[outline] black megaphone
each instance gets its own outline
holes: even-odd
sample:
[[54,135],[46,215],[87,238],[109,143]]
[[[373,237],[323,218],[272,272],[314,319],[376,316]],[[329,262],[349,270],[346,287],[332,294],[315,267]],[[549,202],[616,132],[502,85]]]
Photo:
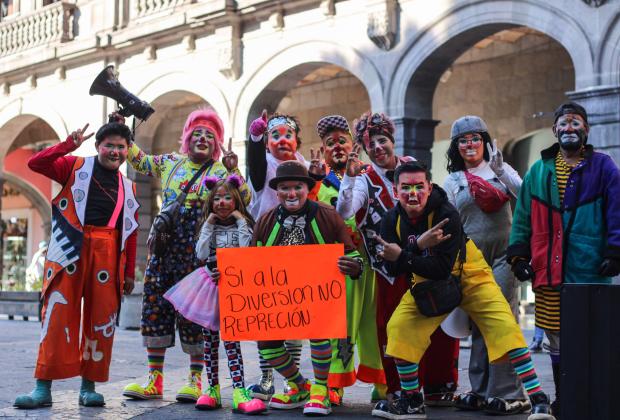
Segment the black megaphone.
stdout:
[[90,95],[100,95],[108,97],[115,100],[121,108],[117,112],[124,117],[128,117],[133,115],[139,119],[145,121],[156,111],[147,102],[141,100],[133,94],[126,90],[120,83],[114,70],[114,65],[109,65],[96,77],[91,86],[89,92]]

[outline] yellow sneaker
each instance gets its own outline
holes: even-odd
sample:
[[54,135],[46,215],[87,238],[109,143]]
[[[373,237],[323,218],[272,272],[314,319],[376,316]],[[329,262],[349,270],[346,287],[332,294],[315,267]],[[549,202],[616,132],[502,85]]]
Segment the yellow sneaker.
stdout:
[[326,416],[330,414],[332,410],[331,409],[330,399],[328,395],[327,387],[320,385],[315,384],[311,386],[310,395],[310,399],[304,406],[303,415],[320,416]]
[[201,385],[201,373],[190,373],[187,383],[179,389],[176,396],[176,401],[181,402],[196,403],[200,396],[202,392]]
[[151,399],[159,399],[163,398],[163,372],[155,370],[150,373],[146,383],[142,385],[135,383],[130,384],[125,387],[123,393],[124,396],[134,399],[146,400]]

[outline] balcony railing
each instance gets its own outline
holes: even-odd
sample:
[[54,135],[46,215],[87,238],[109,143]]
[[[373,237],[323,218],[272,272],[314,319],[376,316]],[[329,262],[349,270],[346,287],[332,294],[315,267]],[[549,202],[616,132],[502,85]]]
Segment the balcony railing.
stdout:
[[0,57],[6,56],[12,54],[38,46],[56,42],[64,42],[72,40],[74,36],[73,19],[73,15],[76,5],[71,3],[63,2],[58,2],[42,8],[30,14],[11,20],[0,23]]
[[145,16],[168,10],[172,11],[176,6],[181,6],[195,2],[195,0],[131,0],[130,17],[132,19],[139,18]]

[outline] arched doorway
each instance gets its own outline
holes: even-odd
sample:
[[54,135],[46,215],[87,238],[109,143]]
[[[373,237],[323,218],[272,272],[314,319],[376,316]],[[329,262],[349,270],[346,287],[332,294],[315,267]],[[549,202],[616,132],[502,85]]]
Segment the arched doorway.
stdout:
[[2,168],[2,199],[1,204],[2,226],[2,271],[1,284],[3,290],[23,290],[28,288],[25,279],[25,271],[38,247],[40,242],[49,238],[51,221],[51,198],[59,191],[60,186],[45,176],[33,172],[25,165],[32,155],[59,140],[57,134],[48,123],[38,117],[30,115],[22,115],[9,121],[0,129],[0,133],[13,135],[3,144],[4,152],[1,162]]
[[[449,147],[442,142],[449,139],[452,122],[463,115],[477,115],[485,119],[491,135],[501,147],[534,131],[546,129],[550,137],[553,111],[560,103],[569,100],[565,93],[574,89],[575,72],[570,56],[562,46],[549,36],[527,27],[520,26],[502,30],[480,40],[454,60],[440,76],[435,85],[432,100],[432,119],[438,121],[435,131],[432,160],[436,182],[442,182],[445,175],[445,156],[438,156],[438,152]],[[528,164],[511,159],[524,159],[524,154],[510,154],[506,159],[524,174]],[[531,156],[539,156],[537,152]]]
[[299,65],[288,70],[271,81],[256,98],[251,105],[247,120],[248,127],[252,120],[258,117],[264,108],[270,113],[275,111],[298,117],[301,127],[300,136],[302,140],[302,147],[299,151],[308,159],[311,148],[317,149],[321,146],[321,141],[316,132],[316,124],[320,118],[333,114],[339,114],[347,118],[352,129],[353,121],[370,108],[369,96],[365,87],[357,77],[345,69],[339,66],[322,62],[314,62]]

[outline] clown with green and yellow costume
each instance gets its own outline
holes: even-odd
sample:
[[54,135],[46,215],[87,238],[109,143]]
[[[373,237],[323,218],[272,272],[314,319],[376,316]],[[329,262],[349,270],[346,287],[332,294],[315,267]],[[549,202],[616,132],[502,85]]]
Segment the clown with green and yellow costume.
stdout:
[[[385,376],[383,371],[377,338],[376,318],[376,297],[375,284],[372,270],[366,268],[358,281],[347,281],[347,315],[348,335],[347,339],[332,339],[332,358],[328,383],[332,404],[340,404],[344,393],[343,388],[353,385],[356,380],[375,384],[373,399],[378,399],[385,389]],[[341,182],[345,169],[348,156],[353,147],[353,141],[347,120],[339,114],[323,117],[317,124],[317,132],[322,141],[321,152],[313,153],[310,174],[316,178],[316,163],[324,158],[325,175],[322,179],[316,200],[336,207]],[[344,221],[363,259],[365,267],[369,267],[366,253],[353,216]],[[354,346],[357,346],[359,365],[356,372],[354,362]]]

